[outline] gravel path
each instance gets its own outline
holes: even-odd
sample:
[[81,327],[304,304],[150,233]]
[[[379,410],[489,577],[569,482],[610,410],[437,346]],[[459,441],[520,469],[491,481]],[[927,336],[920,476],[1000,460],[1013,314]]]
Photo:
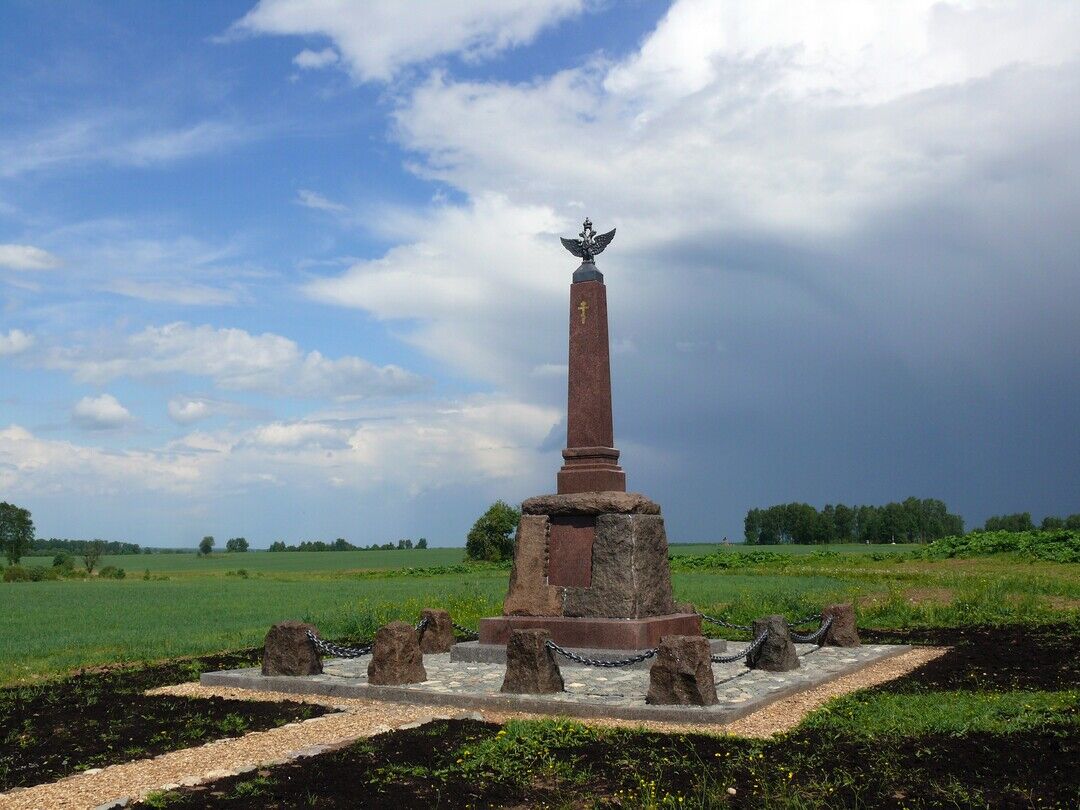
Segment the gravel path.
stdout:
[[[341,712],[261,732],[84,773],[52,783],[0,794],[0,810],[92,808],[114,799],[185,784],[195,784],[343,746],[359,738],[441,717],[478,717],[498,723],[537,715],[491,711],[477,712],[442,710],[435,713],[428,707],[364,700],[265,692],[188,683],[151,690],[148,694],[278,701],[286,700],[336,707]],[[643,728],[664,732],[722,733],[761,738],[792,729],[808,713],[833,697],[890,681],[944,654],[949,648],[919,648],[865,667],[857,672],[775,702],[754,713],[720,728],[668,723],[589,719],[589,725]]]

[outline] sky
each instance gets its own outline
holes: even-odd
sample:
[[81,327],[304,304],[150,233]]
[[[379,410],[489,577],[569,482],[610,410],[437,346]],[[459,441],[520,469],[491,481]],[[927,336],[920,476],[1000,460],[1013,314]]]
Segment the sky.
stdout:
[[739,539],[747,509],[790,501],[856,504],[939,497],[974,526],[996,513],[1069,514],[1080,508],[1080,6],[1071,0],[678,0],[264,1],[197,3],[13,1],[0,9],[0,498],[31,509],[40,537],[104,537],[155,546],[194,546],[203,535],[247,537],[253,545],[342,537],[364,544],[410,537],[456,546],[487,504],[552,492],[565,438],[567,287],[576,264],[557,239],[577,234],[585,216],[618,236],[598,261],[608,287],[616,441],[629,486],[662,504],[671,541]]

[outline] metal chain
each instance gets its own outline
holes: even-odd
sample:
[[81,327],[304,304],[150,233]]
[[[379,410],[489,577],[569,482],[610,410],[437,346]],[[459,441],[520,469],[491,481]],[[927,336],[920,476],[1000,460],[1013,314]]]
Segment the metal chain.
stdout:
[[430,617],[423,617],[416,623],[415,628],[416,632],[421,634],[430,623]]
[[569,659],[588,666],[611,668],[623,667],[642,662],[656,655],[658,648],[653,648],[642,653],[625,659],[611,660],[590,659],[576,654],[560,646],[553,641],[547,640],[546,647]]
[[372,645],[366,645],[355,648],[346,647],[337,645],[320,638],[309,630],[307,633],[308,638],[319,652],[331,657],[342,658],[355,658],[370,654],[372,649]]
[[473,639],[479,639],[479,633],[475,631],[451,621],[451,625],[457,630],[463,634]]
[[710,656],[713,663],[731,663],[748,657],[757,651],[764,643],[769,633],[767,628],[744,650],[738,653],[725,656],[717,655]]
[[739,630],[748,631],[752,629],[750,626],[740,625],[730,623],[724,620],[715,618],[702,613],[698,613],[698,616],[708,622],[715,625]]
[[807,635],[791,634],[792,641],[799,643],[815,643],[826,634],[834,620],[834,616],[829,616],[815,632]]
[[798,621],[788,623],[790,627],[796,627],[818,621],[821,619],[821,613],[817,613],[808,616]]

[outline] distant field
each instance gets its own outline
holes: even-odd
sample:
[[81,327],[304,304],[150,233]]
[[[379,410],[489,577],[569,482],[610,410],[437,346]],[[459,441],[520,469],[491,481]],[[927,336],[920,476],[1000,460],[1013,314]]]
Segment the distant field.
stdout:
[[[244,569],[251,573],[299,573],[364,569],[386,569],[426,567],[457,564],[464,560],[464,547],[427,549],[324,552],[278,552],[252,551],[241,553],[217,553],[202,558],[193,553],[177,554],[106,555],[99,565],[113,565],[124,569],[129,577],[138,575],[148,569],[153,573],[176,574],[196,574],[219,573]],[[51,565],[53,557],[24,557],[24,565]]]
[[863,554],[875,552],[900,552],[919,548],[921,544],[865,544],[859,543],[808,545],[787,544],[781,545],[748,545],[741,543],[722,544],[718,543],[694,543],[678,544],[669,545],[670,554],[683,555],[704,555],[719,550],[725,550],[737,552],[746,552],[763,550],[778,553],[798,555],[805,555],[817,551],[832,551],[843,553]]

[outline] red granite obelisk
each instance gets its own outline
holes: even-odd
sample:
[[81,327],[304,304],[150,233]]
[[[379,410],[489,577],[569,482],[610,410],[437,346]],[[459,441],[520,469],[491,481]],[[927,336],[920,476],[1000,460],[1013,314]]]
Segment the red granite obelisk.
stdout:
[[640,494],[626,492],[626,481],[614,442],[606,289],[593,257],[607,247],[616,231],[596,235],[588,218],[578,240],[562,239],[563,245],[583,261],[572,277],[570,300],[567,436],[564,463],[557,475],[557,493],[525,499],[515,542],[515,555],[502,617],[481,618],[477,651],[460,644],[452,648],[452,661],[483,652],[481,648],[505,645],[512,629],[543,628],[559,645],[586,650],[642,650],[655,648],[663,635],[700,635],[700,616],[673,601],[665,528],[659,505]]
[[619,453],[614,444],[606,289],[602,275],[589,260],[575,272],[570,291],[567,433],[567,445],[563,452],[564,464],[557,476],[557,493],[562,494],[601,491],[626,491],[625,473],[618,464]]

